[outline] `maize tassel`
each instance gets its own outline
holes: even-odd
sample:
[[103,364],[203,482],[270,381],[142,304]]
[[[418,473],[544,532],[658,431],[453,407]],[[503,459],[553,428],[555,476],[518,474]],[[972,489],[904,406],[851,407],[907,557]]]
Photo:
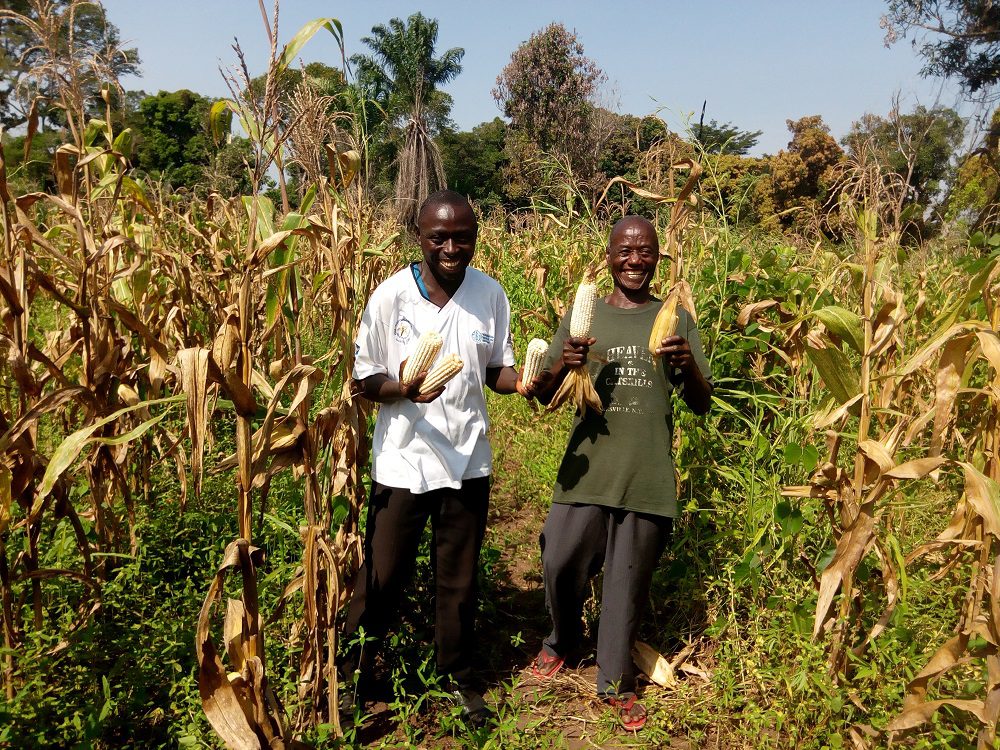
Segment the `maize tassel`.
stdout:
[[596,284],[585,281],[578,286],[575,298],[570,323],[570,337],[585,338],[589,337],[597,299],[597,289]]
[[525,355],[525,362],[522,377],[522,383],[527,385],[539,375],[542,370],[542,365],[548,350],[549,346],[547,342],[541,339],[535,338],[530,341],[527,347]]
[[676,333],[678,322],[677,308],[678,304],[678,295],[672,291],[664,300],[654,322],[650,335],[648,345],[649,351],[653,355],[654,367],[657,359],[656,350],[661,344],[663,339]]
[[421,371],[429,370],[441,349],[442,341],[440,334],[434,331],[427,331],[418,339],[416,351],[408,359],[403,371],[401,381],[403,385],[407,385],[413,381]]
[[419,392],[422,395],[432,392],[442,387],[463,369],[464,361],[454,353],[445,357],[437,364],[430,371],[420,387]]

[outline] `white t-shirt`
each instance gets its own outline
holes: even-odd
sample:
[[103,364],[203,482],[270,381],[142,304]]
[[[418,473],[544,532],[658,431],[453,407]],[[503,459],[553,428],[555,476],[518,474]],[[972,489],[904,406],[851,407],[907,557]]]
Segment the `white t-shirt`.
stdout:
[[462,480],[490,475],[493,460],[487,437],[488,422],[484,390],[486,369],[515,365],[510,329],[510,304],[502,288],[493,278],[473,268],[467,268],[461,287],[442,309],[421,295],[409,265],[379,285],[367,303],[356,341],[353,377],[360,380],[380,372],[397,381],[401,363],[414,352],[420,335],[429,329],[439,332],[443,341],[440,355],[457,354],[466,363],[462,371],[446,384],[443,394],[430,404],[416,404],[407,399],[380,404],[374,432],[372,478],[380,484],[421,493],[444,487],[459,488]]

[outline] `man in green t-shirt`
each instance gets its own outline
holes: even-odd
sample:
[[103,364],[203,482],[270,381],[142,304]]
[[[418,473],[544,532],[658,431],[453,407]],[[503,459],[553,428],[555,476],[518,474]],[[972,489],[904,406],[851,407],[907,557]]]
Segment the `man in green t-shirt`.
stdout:
[[548,352],[547,371],[530,385],[529,392],[547,404],[569,371],[587,365],[604,410],[602,415],[591,409],[576,417],[554,487],[553,502],[540,538],[546,600],[553,627],[531,669],[537,678],[549,679],[561,668],[567,655],[580,644],[582,611],[589,578],[605,569],[597,647],[597,693],[614,707],[624,727],[635,730],[645,725],[646,712],[635,696],[635,670],[631,654],[655,566],[667,543],[677,508],[672,448],[671,392],[678,386],[688,407],[699,415],[708,412],[713,385],[694,320],[680,307],[677,334],[663,339],[654,358],[647,346],[660,303],[649,291],[659,257],[659,244],[653,224],[639,216],[627,216],[613,227],[607,249],[607,262],[615,289],[597,304],[589,339],[569,337],[570,310],[563,320]]

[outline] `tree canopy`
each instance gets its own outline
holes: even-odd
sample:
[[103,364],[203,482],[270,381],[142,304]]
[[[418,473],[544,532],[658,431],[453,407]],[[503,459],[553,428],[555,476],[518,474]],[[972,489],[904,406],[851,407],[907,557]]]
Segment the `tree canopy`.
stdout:
[[511,122],[511,127],[545,151],[556,151],[572,157],[589,130],[594,95],[605,76],[593,60],[585,56],[583,47],[575,34],[568,31],[562,24],[554,23],[533,34],[515,50],[509,63],[498,77],[493,96]]
[[594,101],[599,85],[607,78],[594,61],[587,57],[577,36],[558,23],[553,23],[534,34],[517,48],[498,77],[493,96],[510,122],[511,137],[507,141],[510,170],[508,175],[512,194],[522,196],[529,193],[531,165],[544,153],[563,160],[578,177],[587,178],[595,169],[598,155],[592,147]]
[[370,55],[357,54],[351,57],[351,64],[355,67],[357,83],[381,106],[391,124],[401,126],[406,118],[419,115],[435,132],[448,124],[452,103],[451,97],[438,88],[460,75],[464,48],[450,48],[440,56],[435,56],[438,33],[438,22],[417,12],[404,21],[398,18],[391,19],[387,25],[380,24],[373,27],[370,36],[363,37],[362,41],[371,51]]
[[702,123],[694,127],[692,134],[695,141],[701,145],[705,152],[715,154],[746,155],[757,143],[763,131],[745,131],[730,123],[719,123],[714,118],[707,123]]
[[446,178],[438,149],[431,136],[450,123],[451,97],[437,88],[455,78],[460,72],[464,49],[452,48],[435,57],[439,23],[416,12],[404,22],[398,18],[391,19],[387,25],[374,25],[371,35],[361,39],[372,50],[372,55],[353,55],[351,61],[356,68],[358,85],[377,102],[385,120],[379,123],[368,123],[369,133],[402,144],[399,151],[395,188],[398,219],[403,226],[414,227],[418,208],[428,194],[446,185]]
[[914,44],[925,61],[923,74],[957,79],[968,93],[978,98],[991,98],[995,96],[1000,75],[1000,5],[990,0],[888,0],[888,12],[882,19],[882,25],[886,30],[886,45],[891,44],[911,33],[915,35]]
[[5,0],[0,16],[0,123],[9,128],[25,123],[33,101],[39,97],[39,113],[44,118],[53,116],[53,102],[58,99],[58,86],[71,86],[88,100],[80,103],[85,105],[94,101],[102,84],[126,74],[138,74],[140,61],[136,48],[120,49],[120,31],[108,19],[105,9],[99,4],[74,0],[52,0],[44,4],[26,0]]
[[919,105],[910,113],[904,114],[895,109],[885,117],[867,114],[853,124],[850,132],[842,141],[852,156],[858,156],[863,148],[870,149],[878,162],[904,179],[910,191],[909,201],[927,206],[951,172],[953,156],[961,144],[965,127],[965,121],[952,108],[938,107],[929,108]]

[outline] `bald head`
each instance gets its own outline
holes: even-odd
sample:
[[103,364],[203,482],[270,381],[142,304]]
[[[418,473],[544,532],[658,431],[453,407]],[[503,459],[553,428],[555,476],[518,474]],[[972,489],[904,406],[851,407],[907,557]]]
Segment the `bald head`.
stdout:
[[650,234],[655,242],[655,250],[659,250],[658,240],[654,225],[646,218],[636,215],[628,215],[619,220],[612,228],[609,237],[609,248],[615,243],[616,239],[621,237],[627,232],[632,233],[641,232]]

